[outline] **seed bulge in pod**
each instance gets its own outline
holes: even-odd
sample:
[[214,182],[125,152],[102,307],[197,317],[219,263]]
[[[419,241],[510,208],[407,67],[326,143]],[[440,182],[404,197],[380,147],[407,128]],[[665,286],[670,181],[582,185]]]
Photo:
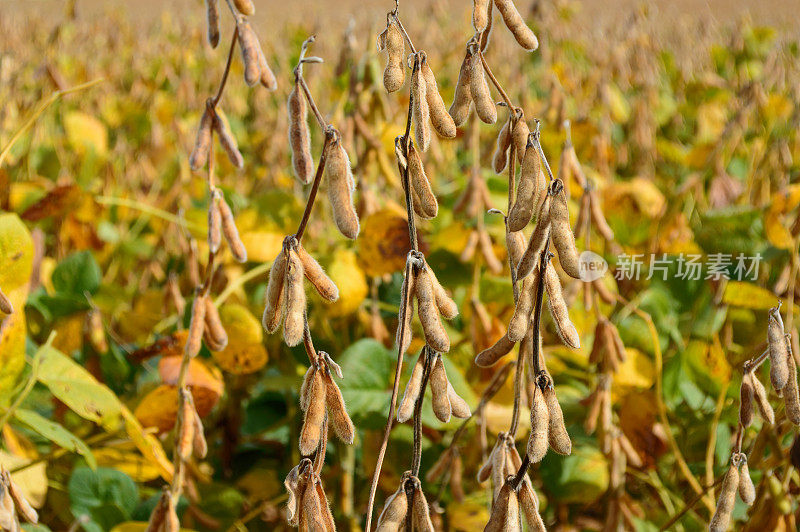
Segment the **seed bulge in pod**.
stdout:
[[289,122],[288,133],[291,150],[291,157],[295,176],[302,184],[308,184],[313,180],[314,168],[311,151],[310,134],[307,119],[308,108],[307,103],[299,83],[296,83],[287,100],[288,122]]
[[411,142],[408,149],[408,170],[410,181],[419,201],[415,201],[415,207],[418,203],[426,220],[436,216],[438,212],[438,202],[434,194],[427,176],[419,153]]
[[436,305],[432,282],[428,271],[428,267],[424,266],[418,273],[415,280],[415,293],[417,301],[417,311],[428,345],[436,351],[442,353],[449,351],[450,347],[450,340],[441,322],[438,309]]
[[533,51],[537,49],[539,45],[538,39],[534,33],[527,25],[515,6],[512,0],[494,0],[496,6],[501,14],[505,24],[508,28],[520,46],[527,51]]
[[383,40],[384,46],[387,52],[387,64],[384,71],[383,80],[384,86],[388,93],[397,91],[403,86],[405,79],[405,69],[403,63],[405,52],[405,44],[403,36],[395,19],[391,17]]
[[255,14],[255,8],[252,0],[233,0],[234,5],[238,11],[242,14],[246,16],[251,16]]
[[466,120],[469,115],[470,105],[472,102],[471,86],[472,62],[472,53],[468,50],[461,65],[457,82],[455,87],[454,98],[448,112],[453,119],[456,126],[461,126]]
[[563,297],[560,281],[553,265],[548,262],[544,277],[545,287],[547,292],[549,308],[558,332],[563,342],[568,346],[574,349],[580,348],[580,337],[574,325],[570,320],[566,303]]
[[549,443],[549,427],[550,421],[548,407],[542,391],[538,385],[534,385],[533,398],[533,402],[531,410],[531,431],[527,446],[527,455],[532,463],[537,463],[541,461],[545,455],[547,451]]
[[347,444],[352,444],[354,437],[354,426],[347,412],[342,394],[338,386],[333,380],[330,374],[326,373],[323,377],[326,390],[326,402],[329,419],[334,431],[341,440]]
[[519,296],[516,302],[514,313],[509,323],[507,335],[512,342],[518,342],[524,338],[529,326],[532,312],[536,295],[537,275],[526,277],[520,285]]
[[449,422],[451,415],[451,406],[448,394],[448,382],[443,362],[441,356],[437,354],[431,369],[430,380],[430,386],[432,394],[432,404],[434,413],[439,420],[445,423]]
[[491,96],[485,75],[481,58],[479,53],[473,53],[470,58],[471,65],[470,80],[470,93],[475,106],[476,111],[480,119],[485,123],[490,124],[494,124],[497,119],[497,112],[495,104]]
[[456,126],[452,117],[449,115],[439,91],[435,77],[429,65],[425,53],[421,52],[423,54],[420,68],[426,87],[425,93],[430,115],[431,124],[437,133],[441,136],[447,138],[454,138],[456,135]]
[[740,479],[738,489],[739,495],[742,501],[749,505],[751,505],[755,500],[756,492],[755,487],[750,476],[748,463],[747,460],[746,455],[742,454],[742,462],[740,468]]
[[246,83],[251,87],[259,82],[261,72],[259,62],[258,51],[260,47],[256,36],[249,23],[244,19],[239,19],[237,23],[238,39],[244,65],[244,75]]
[[768,335],[767,335],[769,351],[770,365],[770,377],[772,385],[775,390],[782,390],[786,384],[789,376],[788,359],[788,350],[783,323],[779,312],[777,308],[773,307],[769,312]]
[[318,447],[326,409],[326,386],[320,371],[321,370],[315,369],[308,386],[308,397],[302,429],[299,442],[300,453],[305,456],[312,454]]
[[349,157],[341,141],[340,135],[336,134],[336,138],[328,145],[325,167],[325,173],[328,178],[328,195],[332,208],[336,224],[342,234],[347,238],[354,239],[358,236],[360,229],[359,220],[353,204],[353,196],[355,184],[350,163]]
[[546,386],[543,393],[547,407],[549,415],[548,437],[551,448],[556,452],[563,455],[567,455],[571,454],[571,441],[564,423],[563,414],[554,389],[551,385]]
[[574,236],[569,221],[569,215],[566,195],[564,191],[565,184],[559,180],[555,180],[551,186],[551,192],[552,198],[550,206],[550,213],[551,233],[554,246],[556,248],[561,266],[568,275],[576,279],[580,278],[578,253],[576,248]]
[[284,304],[286,311],[284,322],[284,341],[291,347],[299,344],[303,337],[305,326],[306,298],[303,282],[304,273],[302,264],[295,250],[290,250],[287,262],[285,279]]
[[524,113],[520,109],[520,112],[516,122],[513,127],[512,132],[512,142],[514,143],[518,161],[521,165],[527,152],[530,130],[525,120]]
[[550,207],[551,197],[547,195],[541,205],[538,214],[534,230],[529,240],[528,245],[525,251],[517,266],[517,279],[523,279],[529,275],[537,264],[541,261],[541,255],[545,248],[551,231],[550,216]]
[[424,79],[421,74],[421,55],[413,59],[416,63],[412,72],[411,85],[412,109],[412,116],[416,143],[422,151],[427,151],[430,144],[431,137],[430,130],[430,111],[427,99],[427,87]]
[[303,266],[304,275],[314,287],[319,294],[321,296],[328,301],[335,302],[339,297],[339,292],[337,287],[330,277],[327,275],[322,267],[300,244],[297,248],[297,253]]
[[538,151],[532,143],[529,143],[522,162],[519,186],[515,200],[509,214],[507,223],[510,231],[521,231],[531,220],[535,204],[535,199],[538,193],[539,177],[541,173],[541,160]]

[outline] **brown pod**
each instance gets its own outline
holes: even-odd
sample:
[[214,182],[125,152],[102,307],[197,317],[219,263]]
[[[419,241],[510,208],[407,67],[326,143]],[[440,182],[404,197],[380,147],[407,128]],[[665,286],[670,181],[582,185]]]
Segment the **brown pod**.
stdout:
[[391,17],[385,31],[381,38],[382,49],[385,48],[387,52],[387,64],[383,76],[383,81],[385,89],[390,93],[397,91],[403,86],[405,79],[405,69],[403,63],[405,55],[405,41],[396,21],[393,17]]
[[753,417],[753,403],[754,397],[753,374],[749,371],[745,371],[742,378],[740,389],[740,395],[739,418],[740,422],[744,427],[748,427],[751,425]]
[[317,449],[321,435],[321,431],[326,411],[326,386],[320,370],[315,369],[311,377],[310,383],[307,388],[307,401],[304,420],[299,441],[299,447],[301,454],[305,456],[313,453]]
[[214,120],[214,111],[207,106],[200,120],[194,147],[189,159],[190,167],[193,171],[197,171],[205,165],[208,160],[212,139],[212,131]]
[[506,442],[507,435],[504,432],[498,435],[497,451],[492,456],[493,460],[491,473],[493,488],[493,497],[496,499],[502,486],[504,485],[506,477],[506,468],[508,461],[508,446]]
[[543,393],[549,415],[548,435],[550,446],[557,454],[567,455],[571,454],[571,450],[572,444],[564,423],[563,414],[553,387],[550,385],[545,387]]
[[321,483],[318,479],[314,485],[317,496],[320,500],[321,514],[321,518],[325,532],[335,532],[336,530],[335,522],[332,515],[329,503]]
[[210,251],[213,253],[218,253],[221,243],[222,236],[221,227],[221,214],[219,206],[219,194],[215,189],[212,193],[211,199],[208,210],[207,223],[208,224],[207,239]]
[[435,532],[431,519],[428,503],[419,483],[417,481],[413,496],[413,524],[416,531],[423,532]]
[[489,479],[492,474],[495,455],[498,451],[499,446],[505,444],[498,440],[486,460],[482,465],[477,474],[477,482],[482,483]]
[[497,342],[477,355],[475,359],[475,364],[480,367],[490,367],[496,363],[513,349],[515,343],[509,339],[507,335],[503,335]]
[[195,357],[199,352],[205,325],[205,319],[206,305],[205,300],[207,296],[198,293],[193,301],[189,331],[185,346],[185,354],[190,357]]
[[474,256],[478,246],[480,238],[480,233],[476,230],[472,230],[469,235],[466,243],[459,257],[460,262],[470,262]]
[[462,126],[469,116],[470,106],[472,102],[471,84],[472,66],[472,54],[468,49],[461,65],[459,75],[455,88],[453,101],[448,112],[453,119],[456,126]]
[[7,314],[12,314],[14,311],[13,306],[9,298],[0,290],[0,312]]
[[414,59],[417,63],[412,73],[411,83],[412,111],[412,116],[416,143],[422,151],[427,151],[430,144],[431,137],[429,124],[430,120],[430,112],[427,100],[427,87],[424,79],[420,72],[422,59],[418,56]]
[[541,461],[545,455],[547,451],[549,443],[549,430],[550,418],[547,404],[542,391],[538,385],[534,385],[533,398],[533,402],[531,410],[531,431],[527,446],[527,455],[532,463],[537,463]]
[[238,262],[243,263],[247,261],[247,252],[239,234],[232,211],[223,197],[220,197],[218,202],[219,208],[221,214],[222,232],[227,242],[233,256]]
[[358,236],[360,229],[359,220],[353,204],[353,195],[355,184],[350,163],[349,157],[341,141],[341,137],[338,134],[336,139],[329,144],[325,167],[325,172],[328,177],[328,195],[332,208],[336,224],[342,234],[347,238],[354,239]]
[[740,468],[740,479],[738,489],[739,495],[742,501],[750,506],[755,501],[756,491],[749,472],[749,468],[746,455],[740,454],[742,461]]
[[[8,491],[15,505],[16,511],[28,522],[34,524],[38,523],[38,514],[28,501],[24,494],[17,484],[13,480],[9,474],[7,474],[7,483]],[[19,524],[15,523],[16,530],[19,530]]]
[[194,410],[190,392],[185,388],[180,391],[182,397],[180,413],[179,433],[176,445],[178,455],[182,461],[187,461],[191,456],[193,448],[193,443],[195,435]]
[[255,8],[252,0],[233,0],[234,5],[238,11],[242,14],[246,16],[251,16],[255,14]]
[[337,287],[330,277],[325,272],[321,265],[299,244],[296,250],[299,258],[303,266],[304,275],[312,284],[321,297],[331,302],[335,302],[339,297],[339,292]]
[[306,298],[303,282],[303,266],[295,250],[290,250],[287,262],[285,281],[284,302],[286,313],[284,320],[284,340],[288,346],[292,347],[299,344],[303,338],[305,326]]
[[410,419],[413,415],[414,408],[421,391],[421,384],[423,376],[426,356],[424,349],[420,355],[414,367],[410,378],[406,386],[404,393],[397,411],[397,421],[402,423]]
[[338,386],[333,380],[330,374],[326,373],[323,378],[325,383],[326,393],[326,402],[329,419],[334,431],[341,440],[348,444],[352,444],[354,439],[354,426],[347,412],[343,397],[341,391]]
[[592,280],[592,288],[596,291],[600,298],[604,302],[608,304],[614,303],[616,300],[616,298],[612,291],[603,283],[602,279],[603,278]]
[[527,477],[520,487],[518,495],[520,504],[522,507],[529,532],[546,532],[546,528],[544,523],[538,510],[538,501],[534,490],[530,481]]
[[258,51],[260,47],[257,37],[248,22],[244,19],[238,19],[237,24],[238,38],[244,66],[244,77],[247,84],[252,87],[259,82],[261,71],[259,62]]
[[432,282],[435,299],[437,307],[442,317],[449,320],[458,315],[458,308],[454,300],[449,295],[443,286],[439,282],[432,268],[428,267],[427,270]]
[[519,518],[519,504],[517,496],[517,492],[513,490],[508,482],[504,482],[492,506],[491,514],[488,522],[484,529],[484,532],[518,532],[522,530]]
[[541,255],[545,248],[550,234],[550,207],[551,197],[547,195],[541,205],[538,214],[533,233],[532,233],[525,251],[517,266],[517,280],[523,279],[530,274],[541,259]]
[[163,532],[180,532],[180,523],[177,511],[177,503],[171,496],[168,501],[164,524]]
[[262,318],[262,324],[267,332],[274,333],[280,324],[283,304],[283,292],[285,287],[286,265],[286,256],[283,248],[278,254],[272,264],[266,291],[266,303],[264,312]]
[[512,130],[511,134],[517,156],[518,163],[522,163],[527,152],[527,148],[529,144],[529,140],[530,130],[525,120],[524,113],[520,110],[519,116]]
[[408,500],[404,488],[404,482],[401,482],[399,489],[388,498],[378,519],[376,532],[399,532],[405,523],[408,507]]
[[460,504],[463,504],[465,497],[463,482],[463,465],[461,455],[456,451],[454,451],[450,474],[450,485],[451,491],[454,501]]
[[752,375],[752,382],[755,401],[759,413],[763,420],[770,424],[774,424],[775,421],[774,416],[774,411],[768,400],[767,393],[764,386],[758,378],[754,375]]
[[314,176],[314,165],[311,150],[310,132],[307,121],[308,106],[300,84],[296,83],[288,98],[287,105],[289,127],[288,134],[292,154],[291,157],[295,176],[302,184],[310,184]]
[[410,182],[416,195],[414,200],[420,199],[414,203],[415,207],[419,204],[419,206],[426,219],[434,218],[438,212],[438,202],[434,194],[427,176],[419,153],[415,148],[414,143],[410,143],[408,150],[408,170]]
[[505,123],[498,134],[496,146],[493,156],[493,161],[492,165],[495,172],[499,174],[503,172],[507,165],[508,161],[508,153],[512,138],[510,130],[510,117]]
[[230,130],[227,124],[218,113],[214,112],[213,128],[219,137],[220,143],[228,156],[229,159],[234,166],[239,169],[243,168],[244,162],[243,158],[238,148],[237,143]]
[[222,346],[223,350],[228,342],[228,336],[221,321],[218,310],[212,299],[209,297],[204,298],[205,304],[205,329],[209,336],[217,347]]
[[783,393],[787,417],[790,421],[796,425],[800,425],[800,394],[798,390],[797,369],[793,357],[787,353],[787,357],[788,375],[785,387],[783,389]]
[[620,433],[617,439],[620,445],[621,450],[624,452],[628,463],[634,467],[642,467],[643,463],[641,457],[635,449],[630,441],[624,434],[625,433]]
[[580,337],[574,325],[570,320],[567,306],[562,293],[560,281],[553,265],[548,262],[544,277],[545,287],[547,292],[549,309],[554,320],[558,333],[562,340],[566,345],[575,349],[580,348]]
[[302,381],[299,397],[299,402],[301,411],[305,412],[307,408],[310,397],[311,384],[315,378],[316,368],[312,365],[307,370],[304,376],[303,383]]
[[735,502],[735,498],[739,483],[739,471],[735,465],[731,463],[724,478],[717,503],[716,510],[709,525],[709,532],[725,532],[728,530],[731,516]]
[[431,348],[440,353],[449,351],[450,347],[450,340],[441,322],[437,305],[436,304],[432,281],[428,271],[428,267],[423,267],[418,273],[415,280],[414,286],[417,303],[417,312],[425,335],[426,341]]
[[473,11],[472,18],[474,29],[478,32],[482,32],[488,27],[489,9],[491,0],[473,0]]
[[207,33],[208,41],[212,48],[216,48],[219,42],[220,36],[219,21],[218,0],[206,0],[207,16]]
[[614,233],[608,224],[603,212],[598,198],[594,191],[589,191],[589,205],[592,222],[593,222],[596,229],[601,236],[607,241],[612,241],[614,238]]
[[472,415],[470,407],[464,399],[458,395],[452,385],[448,381],[448,390],[447,392],[451,407],[451,411],[453,416],[460,419],[467,419]]
[[398,327],[395,340],[401,352],[405,353],[411,341],[412,337],[411,321],[413,316],[413,297],[415,292],[415,288],[417,273],[412,261],[409,257],[406,264],[404,278],[401,290],[401,296],[402,298],[400,312],[398,318]]
[[514,313],[509,323],[507,335],[512,342],[519,342],[525,337],[530,323],[530,320],[536,294],[537,276],[535,275],[526,278],[522,281],[519,292],[519,296],[516,302]]
[[447,138],[454,138],[456,135],[456,126],[453,119],[448,113],[447,109],[439,92],[438,86],[434,75],[427,61],[427,56],[421,51],[422,57],[420,69],[426,86],[425,94],[429,111],[431,124],[438,135]]
[[258,60],[260,72],[259,80],[262,86],[271,91],[277,89],[277,80],[266,59],[263,49],[259,46],[257,50],[258,54]]
[[323,518],[322,504],[315,486],[315,480],[312,473],[309,477],[302,491],[301,500],[302,505],[301,510],[299,526],[300,530],[327,532]]
[[534,33],[527,25],[515,6],[512,0],[494,0],[495,5],[502,16],[504,22],[520,46],[527,51],[533,51],[537,49],[539,45],[538,39]]
[[481,58],[479,53],[473,53],[470,58],[470,66],[471,70],[470,75],[470,93],[475,106],[476,111],[479,117],[484,123],[493,124],[497,121],[497,111],[487,83]]
[[502,273],[503,265],[495,254],[492,242],[488,232],[484,229],[478,231],[480,250],[486,264],[490,271],[496,274]]
[[432,396],[432,405],[434,413],[439,420],[445,423],[449,422],[451,415],[451,406],[448,394],[448,382],[444,366],[441,355],[437,354],[433,362],[430,375],[430,385]]
[[785,336],[783,323],[778,308],[774,307],[769,311],[768,335],[767,336],[769,351],[770,365],[770,378],[772,385],[775,390],[782,390],[786,384],[789,377],[788,358],[788,348]]
[[538,151],[530,142],[529,148],[525,151],[525,155],[522,163],[518,189],[514,204],[509,212],[508,221],[507,220],[509,231],[521,231],[531,220],[535,204],[535,199],[539,192],[538,188],[541,171],[541,161]]
[[[163,528],[168,506],[169,493],[168,488],[165,487],[159,500],[152,511],[145,532],[161,532]],[[5,524],[0,520],[0,526],[7,528]]]
[[193,450],[194,455],[201,460],[206,457],[208,448],[204,433],[204,428],[199,414],[195,408],[193,408],[193,421],[194,427]]
[[557,179],[551,185],[551,191],[552,199],[550,205],[550,217],[552,241],[557,252],[561,266],[568,275],[576,279],[580,278],[579,258],[574,236],[569,221],[569,215],[566,195],[564,191],[564,183]]

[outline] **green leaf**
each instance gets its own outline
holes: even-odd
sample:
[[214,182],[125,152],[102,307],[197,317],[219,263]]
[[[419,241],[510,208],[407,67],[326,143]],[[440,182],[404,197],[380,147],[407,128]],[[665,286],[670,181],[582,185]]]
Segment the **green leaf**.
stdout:
[[70,358],[51,347],[43,350],[40,368],[38,374],[38,380],[50,389],[53,394],[81,417],[99,423],[105,428],[112,428],[118,424],[121,408],[121,404],[115,394],[106,386],[100,383],[85,369]]
[[18,409],[15,413],[15,417],[21,422],[42,436],[58,445],[64,449],[84,456],[90,468],[96,469],[96,461],[90,449],[83,440],[74,435],[61,425],[45,418],[34,411],[25,409]]
[[129,520],[137,504],[139,498],[137,485],[129,476],[117,470],[103,467],[92,470],[86,467],[78,467],[73,472],[68,484],[68,489],[72,513],[77,518],[83,515],[88,515],[91,520],[83,525],[84,529],[90,532],[109,530],[116,524]]
[[393,354],[379,342],[373,339],[361,339],[350,346],[342,353],[338,361],[342,368],[344,378],[338,382],[347,405],[348,412],[356,425],[362,428],[380,428],[385,422],[388,412],[395,361]]
[[90,251],[81,251],[68,256],[56,266],[52,274],[52,280],[53,286],[57,292],[79,296],[83,297],[84,292],[95,293],[101,282],[101,270]]

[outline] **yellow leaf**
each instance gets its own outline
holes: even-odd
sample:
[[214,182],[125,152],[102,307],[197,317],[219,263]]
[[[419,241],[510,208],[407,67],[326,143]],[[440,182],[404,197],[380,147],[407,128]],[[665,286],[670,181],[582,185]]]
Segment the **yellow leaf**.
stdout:
[[128,475],[137,482],[149,482],[161,476],[161,469],[158,465],[151,462],[142,455],[135,451],[136,448],[132,446],[123,448],[107,446],[107,447],[96,449],[93,453],[98,465],[104,467],[114,468]]
[[487,504],[474,501],[465,501],[462,503],[451,502],[447,508],[448,521],[452,530],[459,531],[468,531],[481,530],[489,520],[490,515]]
[[329,275],[339,289],[339,299],[328,307],[328,313],[332,316],[342,316],[350,314],[356,311],[367,296],[368,290],[367,280],[357,261],[356,256],[351,250],[339,250],[335,254],[328,270]]
[[64,118],[64,126],[66,133],[67,140],[78,153],[84,154],[91,151],[100,156],[105,156],[108,151],[108,134],[105,125],[95,117],[79,111],[71,111],[66,114]]
[[403,210],[395,207],[386,207],[366,217],[362,222],[361,234],[358,240],[359,251],[358,256],[358,262],[366,274],[372,276],[378,276],[402,270],[405,266],[407,253],[410,249],[410,241],[408,233],[407,219]]
[[616,393],[620,393],[626,388],[637,388],[646,389],[653,385],[654,379],[654,367],[653,363],[645,354],[634,348],[626,348],[626,360],[619,366],[618,370],[614,375],[613,385]]
[[663,212],[666,204],[666,200],[661,192],[652,181],[644,178],[635,178],[630,181],[609,184],[603,191],[605,212],[625,212],[636,215],[640,213],[652,219],[659,217]]
[[259,370],[267,363],[268,357],[266,349],[262,344],[263,336],[263,331],[260,321],[255,318],[245,306],[229,303],[222,307],[220,313],[221,320],[229,338],[229,342],[224,350],[212,353],[214,359],[223,370],[235,374],[248,374]]
[[119,321],[119,330],[124,338],[130,340],[138,340],[146,338],[150,335],[155,327],[163,317],[164,301],[164,294],[162,290],[157,290],[153,289],[140,294],[135,301],[132,308],[122,313],[122,317]]
[[766,310],[774,306],[777,302],[778,298],[769,291],[755,284],[741,281],[735,281],[731,280],[726,285],[722,301],[728,305],[753,309],[759,309]]
[[241,235],[241,239],[247,251],[248,260],[256,262],[272,262],[282,248],[283,239],[285,235],[279,233],[275,231],[262,230],[245,231]]
[[[129,521],[127,522],[119,523],[110,530],[110,532],[145,532],[148,528],[148,522],[141,522]],[[179,532],[194,532],[194,530],[181,527]]]
[[793,236],[789,230],[782,222],[779,211],[771,208],[766,213],[764,222],[766,235],[770,243],[775,247],[788,250],[792,250],[794,246]]
[[234,303],[227,303],[220,308],[220,319],[228,335],[229,339],[235,339],[242,342],[249,343],[261,343],[263,339],[263,329],[259,319],[256,318],[247,308],[242,305]]
[[172,481],[173,473],[173,464],[167,456],[159,440],[155,438],[153,434],[146,432],[135,416],[128,408],[123,406],[121,413],[124,420],[125,431],[142,454],[147,459],[158,468],[162,477],[168,482]]
[[615,122],[623,123],[628,121],[631,111],[630,106],[626,100],[625,97],[617,86],[612,84],[607,84],[605,94],[607,98],[611,114]]
[[717,140],[721,134],[725,126],[727,119],[727,113],[726,106],[721,101],[715,101],[702,104],[697,109],[697,143],[713,142]]

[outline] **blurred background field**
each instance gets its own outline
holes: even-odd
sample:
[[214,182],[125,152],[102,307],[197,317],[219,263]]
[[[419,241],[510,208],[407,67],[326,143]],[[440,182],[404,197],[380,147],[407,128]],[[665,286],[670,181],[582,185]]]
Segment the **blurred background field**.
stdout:
[[[573,457],[549,457],[532,471],[546,522],[556,530],[601,529],[612,500],[625,502],[628,528],[657,531],[695,494],[666,435],[672,434],[695,482],[708,487],[726,466],[735,429],[739,366],[763,343],[767,309],[780,297],[795,315],[800,189],[800,12],[796,1],[517,1],[539,38],[541,49],[529,55],[518,48],[498,17],[486,60],[528,118],[542,119],[542,144],[556,173],[568,118],[578,155],[617,236],[612,244],[580,242],[614,263],[619,253],[761,253],[764,258],[756,279],[743,282],[628,280],[608,286],[652,316],[658,331],[656,347],[644,322],[622,306],[602,305],[620,330],[630,358],[613,381],[614,419],[640,455],[642,467],[629,467],[623,492],[609,490],[608,458],[584,425],[586,399],[597,384],[597,369],[588,361],[596,316],[582,305],[578,283],[568,285],[572,318],[584,338],[580,351],[565,350],[546,316],[544,345],[575,444]],[[25,485],[50,530],[63,530],[87,514],[86,530],[138,531],[158,498],[172,444],[174,372],[188,316],[165,295],[172,276],[184,298],[190,299],[189,240],[196,239],[204,258],[207,190],[202,176],[191,172],[187,161],[204,101],[217,89],[232,28],[223,24],[221,45],[213,51],[206,42],[202,1],[76,2],[73,18],[60,0],[0,1],[0,151],[15,142],[0,161],[0,210],[0,227],[19,236],[0,250],[0,281],[12,285],[26,319],[0,330],[4,374],[0,380],[0,405],[5,410],[26,381],[37,382],[21,406],[59,423],[82,442],[77,454],[58,451],[67,444],[14,417],[3,428],[3,455],[33,476]],[[354,244],[335,233],[326,200],[317,202],[306,240],[339,286],[342,297],[334,306],[312,300],[309,315],[316,342],[344,366],[342,388],[358,432],[354,447],[332,442],[323,476],[341,530],[362,527],[369,481],[387,409],[406,226],[392,143],[404,126],[408,92],[386,95],[380,80],[384,59],[374,46],[393,1],[256,1],[253,24],[278,80],[277,92],[245,87],[238,51],[221,105],[245,158],[243,172],[218,156],[220,185],[232,205],[250,260],[242,266],[226,255],[212,291],[220,298],[222,319],[241,339],[221,354],[204,351],[191,376],[201,398],[211,456],[192,472],[195,489],[181,504],[184,527],[200,530],[280,530],[285,526],[283,477],[299,459],[297,391],[307,365],[301,348],[290,349],[259,327],[268,267],[300,217],[307,192],[291,177],[285,102],[300,44],[311,32],[319,36],[311,52],[326,62],[305,67],[309,85],[323,113],[344,129],[356,110],[365,126],[350,133],[363,235]],[[513,309],[508,271],[492,274],[481,259],[462,262],[459,257],[477,221],[453,210],[471,171],[470,122],[455,141],[434,140],[425,162],[441,204],[438,218],[420,224],[423,245],[443,284],[455,294],[462,316],[448,325],[453,386],[473,405],[493,373],[473,365],[474,355],[502,335]],[[746,441],[761,441],[759,467],[752,466],[762,502],[749,510],[739,502],[734,515],[743,530],[795,530],[800,479],[787,455],[795,434],[784,419],[773,432],[758,422]],[[450,103],[465,41],[472,35],[469,0],[401,1],[404,21],[416,45],[426,50],[445,102]],[[487,491],[474,478],[488,439],[472,425],[463,439],[465,500],[431,483],[444,528],[478,531],[488,519]],[[99,416],[32,369],[35,352],[55,330],[54,349],[89,371],[79,386],[106,385],[113,395]],[[412,444],[410,426],[399,426],[393,434],[376,505],[395,489]],[[505,207],[506,182],[489,167],[499,124],[480,127],[480,164],[495,206]],[[458,425],[425,418],[423,472],[434,463]],[[489,445],[509,420],[512,391],[509,381],[485,414]],[[713,507],[713,490],[674,525],[681,530],[703,530]],[[500,261],[505,258],[502,220],[489,214],[483,220]],[[23,249],[30,270],[12,279],[2,276],[16,249]],[[97,81],[77,93],[65,94],[37,113],[53,92]],[[491,318],[485,328],[470,302],[481,302]],[[668,408],[666,424],[655,409],[659,400]],[[312,127],[315,156],[323,137]],[[114,486],[87,493],[81,485]]]

